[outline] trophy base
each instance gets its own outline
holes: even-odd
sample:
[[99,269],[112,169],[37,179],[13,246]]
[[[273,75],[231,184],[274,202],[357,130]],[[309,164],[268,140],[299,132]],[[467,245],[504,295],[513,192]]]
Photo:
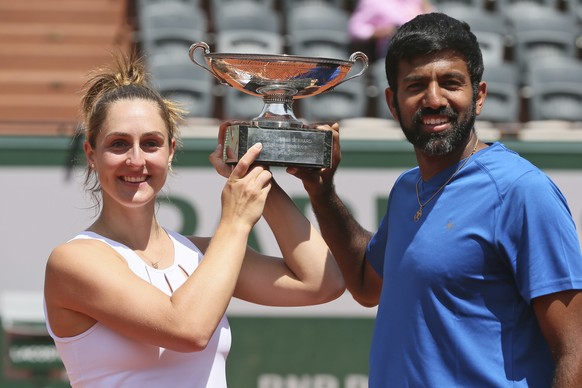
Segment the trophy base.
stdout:
[[262,142],[263,148],[255,163],[259,163],[274,166],[290,166],[320,168],[331,168],[332,142],[332,132],[328,130],[312,129],[307,127],[293,128],[277,128],[252,124],[237,124],[227,127],[225,136],[224,161],[230,164],[235,164],[255,143]]

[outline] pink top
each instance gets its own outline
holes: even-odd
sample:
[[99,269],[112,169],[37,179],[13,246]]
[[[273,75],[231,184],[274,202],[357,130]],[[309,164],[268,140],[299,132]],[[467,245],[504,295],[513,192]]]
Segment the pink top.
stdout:
[[371,38],[377,28],[387,27],[391,26],[398,27],[416,16],[425,12],[424,8],[425,0],[359,0],[358,4],[351,17],[349,23],[349,33],[352,38],[358,40],[367,40]]

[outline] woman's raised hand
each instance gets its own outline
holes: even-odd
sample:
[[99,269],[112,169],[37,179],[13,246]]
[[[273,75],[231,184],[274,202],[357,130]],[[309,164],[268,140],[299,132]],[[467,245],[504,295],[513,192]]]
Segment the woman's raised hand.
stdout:
[[[222,219],[240,219],[246,222],[252,227],[260,218],[262,214],[267,196],[271,187],[272,173],[264,166],[253,164],[260,153],[262,149],[262,145],[258,143],[249,148],[247,152],[240,159],[236,165],[229,165],[223,161],[222,154],[223,142],[220,141],[215,151],[210,155],[209,159],[219,174],[228,178],[222,193]],[[224,123],[221,127],[221,132],[225,125]],[[219,139],[224,138],[224,136],[219,136]]]

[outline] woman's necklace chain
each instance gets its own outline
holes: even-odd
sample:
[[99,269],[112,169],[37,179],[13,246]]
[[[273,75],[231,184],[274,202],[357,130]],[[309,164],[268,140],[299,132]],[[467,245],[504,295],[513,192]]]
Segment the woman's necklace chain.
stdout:
[[139,253],[138,251],[134,250],[135,253],[143,260],[150,263],[151,267],[156,268],[154,269],[159,269],[159,263],[164,259],[162,258],[157,259],[159,260],[154,261],[147,257],[146,258],[145,252]]
[[142,250],[142,253],[138,252],[138,250],[132,248],[131,244],[130,244],[123,239],[117,238],[118,239],[113,239],[123,244],[130,249],[140,258],[144,261],[149,263],[153,268],[158,269],[159,269],[159,263],[164,259],[160,257],[157,261],[153,261],[147,257],[146,257],[144,252]]
[[419,184],[422,178],[420,176],[415,185],[416,193],[417,200],[419,207],[418,211],[414,214],[414,221],[417,222],[421,219],[423,212],[423,208],[443,190],[452,180],[457,174],[467,163],[471,157],[476,152],[478,144],[478,138],[471,153],[465,160],[457,169],[432,195],[428,200],[423,203],[421,202],[419,192]]
[[135,250],[133,251],[143,260],[150,263],[151,267],[158,269],[159,267],[159,263],[164,259],[162,258],[158,259],[157,261],[153,261],[145,256],[142,252],[142,255]]

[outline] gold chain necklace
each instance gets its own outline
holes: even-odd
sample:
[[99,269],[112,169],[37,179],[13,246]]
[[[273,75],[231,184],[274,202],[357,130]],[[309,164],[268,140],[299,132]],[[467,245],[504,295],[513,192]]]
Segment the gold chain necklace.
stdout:
[[418,222],[422,216],[423,212],[423,208],[443,190],[445,186],[449,184],[459,171],[464,167],[471,157],[476,151],[478,143],[478,138],[475,144],[471,153],[450,177],[446,180],[444,184],[439,187],[436,191],[428,200],[423,203],[421,202],[419,192],[419,184],[422,178],[422,175],[417,181],[415,187],[417,200],[419,207],[418,211],[415,214],[413,218],[415,222]]
[[147,263],[149,263],[151,266],[152,267],[156,269],[159,269],[159,263],[164,259],[162,258],[161,258],[156,261],[152,261],[152,260],[148,258],[142,253],[141,254],[135,250],[134,250],[131,248],[129,248],[133,250],[138,257]]
[[154,261],[145,256],[144,252],[141,253],[137,250],[131,247],[131,245],[124,240],[122,239],[114,239],[114,241],[117,241],[121,243],[134,252],[139,258],[145,262],[150,264],[150,266],[156,269],[159,269],[159,264],[163,259],[164,258],[160,258],[156,261]]

